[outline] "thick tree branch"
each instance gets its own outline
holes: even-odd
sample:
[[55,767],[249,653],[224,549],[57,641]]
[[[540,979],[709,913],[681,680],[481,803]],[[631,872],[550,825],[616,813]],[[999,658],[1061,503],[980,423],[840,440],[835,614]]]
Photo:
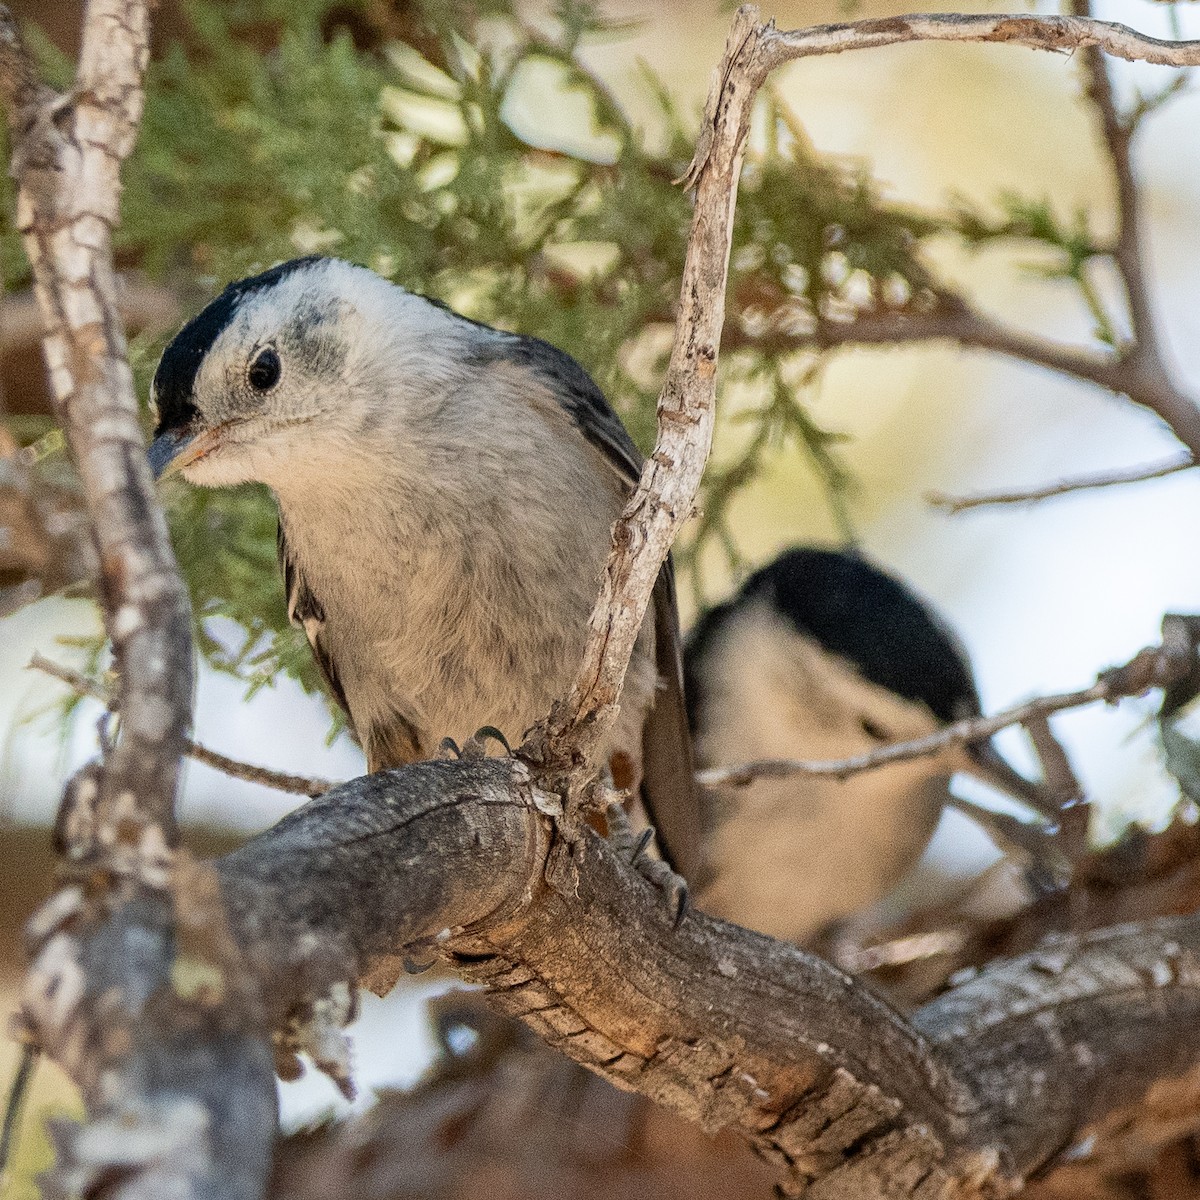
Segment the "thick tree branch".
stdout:
[[67,861],[64,888],[34,917],[28,933],[33,964],[26,976],[21,1011],[22,1034],[57,1059],[83,1091],[89,1123],[58,1127],[58,1161],[46,1184],[46,1194],[68,1196],[253,1198],[262,1194],[276,1125],[274,1086],[257,994],[225,925],[212,871],[172,852],[177,769],[190,717],[192,679],[189,611],[147,465],[114,281],[110,240],[118,218],[120,166],[132,148],[140,116],[149,31],[146,0],[92,0],[87,6],[75,86],[60,96],[41,83],[11,15],[0,8],[0,92],[6,103],[18,189],[16,221],[32,268],[55,409],[77,466],[96,544],[103,614],[120,672],[121,737],[68,785],[57,830]]
[[774,1164],[788,1192],[810,1184],[812,1196],[1002,1195],[1113,1107],[1134,1103],[1154,1079],[1181,1073],[1200,1060],[1200,924],[1196,918],[1161,921],[1062,940],[1023,958],[996,965],[919,1012],[911,1025],[818,957],[693,912],[676,928],[662,899],[596,833],[564,824],[518,760],[425,763],[351,782],[312,802],[220,862],[221,881],[234,929],[271,999],[276,1022],[370,973],[386,976],[417,945],[436,947],[460,973],[489,987],[499,1007],[526,1020],[553,1045],[621,1087],[643,1093],[710,1128],[737,1128]]

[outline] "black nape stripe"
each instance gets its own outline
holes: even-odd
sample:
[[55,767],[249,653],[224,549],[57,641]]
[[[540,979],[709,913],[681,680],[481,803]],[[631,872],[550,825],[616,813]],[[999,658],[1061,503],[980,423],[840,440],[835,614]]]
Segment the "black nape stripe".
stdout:
[[185,325],[165,349],[154,374],[153,389],[159,416],[154,436],[184,427],[198,415],[193,399],[195,380],[204,357],[230,321],[239,304],[249,295],[274,285],[297,270],[324,261],[321,256],[311,255],[281,263],[261,273],[230,284],[196,316]]

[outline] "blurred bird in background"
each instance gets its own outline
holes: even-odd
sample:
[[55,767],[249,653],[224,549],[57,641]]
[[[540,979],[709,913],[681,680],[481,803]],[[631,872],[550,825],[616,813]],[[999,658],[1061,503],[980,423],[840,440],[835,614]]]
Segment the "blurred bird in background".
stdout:
[[[640,474],[642,457],[596,385],[574,359],[543,341],[491,329],[344,261],[312,257],[291,261],[230,286],[181,330],[163,353],[152,383],[157,422],[149,459],[159,477],[177,470],[190,482],[214,487],[258,480],[272,489],[279,507],[279,547],[290,619],[303,627],[329,689],[346,713],[373,770],[434,756],[446,737],[461,743],[492,726],[514,745],[571,690],[611,541],[610,530]],[[682,685],[679,628],[670,563],[663,569],[626,678],[620,713],[604,751],[615,785],[640,793],[666,856],[685,876],[696,869],[699,822]]]
[[[688,638],[685,656],[686,693],[697,763],[700,769],[767,759],[840,760],[931,733],[947,724],[981,713],[967,653],[938,614],[906,585],[854,552],[796,547],[750,576],[734,598],[704,614]],[[1049,816],[1054,810],[1043,789],[1020,776],[987,741],[850,775],[844,779],[801,774],[705,789],[699,904],[707,911],[780,938],[803,943],[836,922],[862,912],[889,893],[920,859],[948,802],[952,775],[967,772]],[[971,814],[1006,843],[1012,842],[1015,822],[974,808]],[[1039,845],[1034,825],[1027,846]]]

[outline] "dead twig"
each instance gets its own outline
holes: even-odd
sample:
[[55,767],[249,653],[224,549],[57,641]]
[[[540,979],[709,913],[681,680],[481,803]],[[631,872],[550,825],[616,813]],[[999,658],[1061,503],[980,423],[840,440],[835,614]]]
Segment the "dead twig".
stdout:
[[[1164,371],[1143,263],[1141,228],[1140,197],[1132,161],[1132,142],[1136,127],[1119,112],[1105,55],[1094,45],[1083,48],[1080,57],[1084,69],[1086,95],[1099,116],[1102,135],[1113,170],[1116,196],[1117,236],[1113,254],[1127,297],[1132,338],[1124,355],[1131,361],[1146,364],[1150,370]],[[1091,18],[1091,0],[1070,0],[1076,18]]]
[[1101,673],[1093,684],[1083,689],[1036,698],[991,716],[979,716],[955,722],[921,738],[886,745],[866,753],[839,760],[811,761],[788,759],[767,759],[734,765],[714,767],[697,772],[697,781],[705,786],[745,787],[758,779],[787,777],[798,774],[841,778],[894,763],[929,756],[955,745],[982,741],[1007,727],[1039,721],[1051,714],[1103,701],[1110,703],[1186,678],[1194,668],[1194,653],[1190,648],[1182,654],[1177,647],[1165,645],[1144,649],[1124,665]]
[[[205,746],[189,737],[185,743],[185,755],[215,769],[230,777],[261,785],[286,793],[310,797],[323,794],[336,785],[335,781],[281,772],[247,763],[229,757]],[[100,682],[35,653],[28,664],[28,668],[40,671],[66,684],[77,693],[99,701],[111,711],[116,711],[116,696]]]
[[19,1064],[11,1082],[0,1131],[0,1187],[6,1191],[9,1183],[9,1168],[12,1154],[21,1122],[21,1116],[31,1080],[39,1058],[39,1053],[36,1047],[26,1044],[21,1047]]
[[682,183],[697,190],[681,285],[679,310],[671,356],[658,403],[658,435],[638,486],[613,529],[613,546],[589,625],[589,637],[571,695],[552,724],[550,751],[568,762],[588,758],[616,717],[618,700],[628,663],[657,579],[675,537],[691,515],[711,445],[715,416],[716,369],[724,312],[736,192],[754,98],[769,69],[760,48],[771,27],[759,25],[757,9],[748,5],[738,10],[707,100],[701,136],[693,162]]
[[1190,453],[1161,462],[1065,479],[1038,487],[955,496],[935,491],[926,494],[925,499],[931,505],[953,515],[966,511],[988,506],[1028,504],[1077,492],[1146,481],[1161,478],[1194,468],[1198,465]]

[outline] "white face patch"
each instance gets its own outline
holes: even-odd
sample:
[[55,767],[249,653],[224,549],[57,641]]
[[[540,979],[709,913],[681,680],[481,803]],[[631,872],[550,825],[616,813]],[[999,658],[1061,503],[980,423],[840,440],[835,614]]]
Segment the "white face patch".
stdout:
[[[191,483],[216,487],[258,480],[277,490],[317,477],[329,481],[360,465],[363,454],[377,448],[394,458],[404,453],[404,430],[441,414],[430,414],[431,398],[451,391],[472,362],[469,340],[496,336],[358,266],[336,260],[321,260],[284,273],[268,285],[249,289],[235,303],[224,327],[205,352],[192,384],[191,399],[201,431],[223,430],[213,450],[181,471]],[[259,369],[265,350],[275,361],[269,376]],[[385,430],[392,444],[376,447]]]

